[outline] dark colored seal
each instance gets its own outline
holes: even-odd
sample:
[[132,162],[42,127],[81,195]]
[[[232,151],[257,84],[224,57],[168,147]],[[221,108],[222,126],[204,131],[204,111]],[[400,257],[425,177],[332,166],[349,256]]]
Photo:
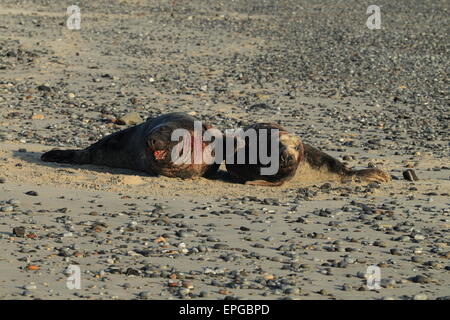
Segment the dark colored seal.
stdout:
[[[162,175],[170,177],[189,178],[199,176],[206,176],[215,172],[219,166],[213,159],[202,159],[203,152],[210,142],[204,142],[201,135],[212,126],[203,123],[200,129],[201,134],[194,135],[194,122],[198,120],[193,117],[183,113],[170,113],[154,118],[150,118],[138,125],[119,131],[107,136],[83,150],[52,150],[43,154],[40,159],[47,162],[52,162],[76,164],[88,164],[101,165],[118,168],[124,168],[147,172],[152,175]],[[190,140],[182,138],[176,141],[172,141],[172,132],[177,129],[185,129],[190,135]],[[196,148],[201,160],[194,161],[194,152]],[[184,162],[178,162],[173,159],[174,154],[179,155]],[[209,155],[214,158],[214,151]]]
[[[243,137],[236,136],[234,139],[234,153],[231,158],[226,158],[225,160],[227,171],[237,180],[243,183],[251,185],[255,185],[278,186],[291,179],[295,174],[299,164],[303,158],[304,153],[302,141],[296,136],[291,134],[280,125],[272,123],[257,123],[244,128],[244,133],[249,133],[252,129],[256,134],[256,139],[252,140],[252,135],[248,134]],[[262,169],[272,166],[261,158],[265,154],[269,157],[277,158],[279,166],[274,174],[263,174]],[[239,161],[239,152],[245,155],[245,162]],[[278,145],[278,150],[277,155],[272,153],[273,149]],[[265,152],[260,153],[261,146],[266,146]],[[250,160],[251,155],[255,156],[255,161]],[[274,143],[278,144],[275,146],[271,145]]]
[[[342,181],[349,180],[357,180],[383,182],[389,182],[390,176],[381,170],[375,169],[351,170],[338,160],[323,152],[307,144],[303,144],[300,138],[290,133],[280,125],[272,123],[257,123],[244,128],[244,132],[249,129],[254,129],[259,133],[261,129],[265,129],[269,138],[266,139],[267,143],[267,150],[270,150],[271,137],[274,133],[269,129],[278,129],[278,135],[275,139],[279,146],[278,159],[279,169],[276,173],[269,175],[265,175],[261,174],[261,168],[269,166],[260,162],[259,151],[259,134],[257,142],[256,148],[251,149],[250,140],[246,135],[240,147],[238,145],[239,138],[235,138],[235,146],[232,164],[226,157],[226,166],[227,170],[236,180],[245,184],[267,186],[279,186],[292,179],[295,175],[299,167],[306,168],[306,170],[315,170],[319,171],[332,179],[338,176]],[[240,149],[245,149],[245,163],[241,163],[237,162],[237,154]],[[249,161],[249,155],[256,152],[258,155],[258,160],[256,164]]]

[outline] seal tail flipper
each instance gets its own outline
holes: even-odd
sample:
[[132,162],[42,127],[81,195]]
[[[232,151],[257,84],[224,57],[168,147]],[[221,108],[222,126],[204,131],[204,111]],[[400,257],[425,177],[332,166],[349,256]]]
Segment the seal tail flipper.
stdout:
[[68,163],[75,163],[80,164],[82,163],[79,158],[81,158],[77,155],[81,152],[77,150],[64,150],[54,149],[56,150],[52,150],[45,153],[41,156],[41,160],[47,162]]
[[307,144],[303,144],[304,150],[304,159],[311,167],[311,168],[319,170],[323,168],[331,173],[336,174],[340,176],[347,176],[352,174],[352,171],[346,168],[346,166],[338,160],[327,154]]
[[352,180],[354,177],[367,182],[374,182],[372,181],[383,183],[389,182],[391,180],[390,175],[379,169],[373,168],[366,169],[360,170],[353,170],[349,169],[342,163],[338,160],[323,152],[309,145],[304,144],[304,155],[305,161],[307,161],[312,168],[320,170],[320,169],[325,168],[328,172],[336,174],[340,176],[343,181]]
[[351,171],[351,174],[360,179],[364,181],[370,182],[374,182],[385,183],[389,182],[391,179],[390,175],[383,171],[379,169],[373,168],[368,168],[370,169],[366,169]]

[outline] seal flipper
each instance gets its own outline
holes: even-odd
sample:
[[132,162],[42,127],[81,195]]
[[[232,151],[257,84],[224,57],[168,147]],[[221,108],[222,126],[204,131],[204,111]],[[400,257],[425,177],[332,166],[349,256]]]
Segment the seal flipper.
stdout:
[[54,149],[56,150],[52,150],[45,153],[41,156],[41,160],[47,162],[67,163],[78,164],[82,164],[87,163],[83,161],[85,157],[82,157],[81,154],[84,150],[64,150]]
[[342,178],[343,180],[357,178],[369,182],[375,181],[381,183],[388,182],[391,180],[390,175],[379,169],[373,168],[358,170],[353,170],[349,169],[342,163],[338,160],[327,154],[309,145],[304,144],[304,158],[307,163],[314,169],[319,170],[323,168],[329,172],[336,174]]
[[138,152],[133,152],[133,150],[139,150],[139,148],[134,145],[139,143],[135,137],[135,134],[140,127],[140,124],[111,134],[105,137],[86,148],[81,150],[52,150],[45,153],[41,156],[41,161],[51,162],[77,164],[87,164],[104,165],[112,167],[117,167],[134,169],[138,168],[141,169],[136,162],[139,158]]
[[340,176],[346,176],[351,175],[352,171],[346,168],[344,164],[339,161],[331,156],[307,144],[303,144],[304,148],[304,158],[307,163],[314,169],[318,170],[324,168],[328,171],[332,173],[338,174]]
[[368,168],[370,169],[365,169],[352,171],[354,176],[368,182],[373,182],[386,183],[390,181],[391,179],[390,175],[379,169],[375,168]]

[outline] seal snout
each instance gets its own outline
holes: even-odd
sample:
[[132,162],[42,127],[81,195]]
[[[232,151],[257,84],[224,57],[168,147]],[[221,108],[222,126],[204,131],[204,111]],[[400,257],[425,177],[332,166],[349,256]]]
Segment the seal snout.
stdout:
[[166,144],[164,141],[155,137],[151,137],[148,141],[148,144],[151,149],[151,150],[155,151],[159,150],[163,150],[165,148]]
[[155,159],[156,160],[164,160],[166,157],[168,153],[167,148],[167,143],[162,139],[156,136],[150,136],[147,141],[147,144],[149,148]]
[[280,164],[287,167],[296,165],[301,159],[303,155],[303,145],[300,139],[296,135],[285,133],[280,136]]
[[296,160],[296,156],[288,152],[283,152],[280,156],[281,165],[284,166],[290,166],[294,164],[295,164]]

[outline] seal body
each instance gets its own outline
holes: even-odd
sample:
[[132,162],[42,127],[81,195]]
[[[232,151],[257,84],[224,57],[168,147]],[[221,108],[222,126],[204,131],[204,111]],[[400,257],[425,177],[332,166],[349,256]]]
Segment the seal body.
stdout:
[[[225,160],[227,170],[234,179],[246,184],[253,185],[278,186],[293,178],[296,172],[298,165],[302,161],[304,152],[301,140],[296,136],[290,133],[280,125],[273,123],[256,123],[244,128],[244,137],[235,136],[233,153],[230,157],[228,148],[226,151],[227,156]],[[274,165],[276,166],[275,171],[271,172],[262,170]],[[266,160],[261,158],[265,155],[270,159],[270,165]],[[245,155],[245,159],[239,158],[239,153]],[[257,135],[252,135],[253,131]]]
[[[203,158],[203,152],[209,143],[203,142],[202,135],[204,131],[213,128],[206,124],[202,124],[199,132],[194,130],[194,122],[199,120],[185,113],[168,113],[155,118],[150,118],[138,125],[119,131],[107,136],[83,150],[52,150],[43,154],[41,160],[51,162],[78,164],[91,164],[130,169],[147,172],[152,175],[162,175],[170,177],[189,178],[199,176],[204,176],[214,173],[221,164],[215,163],[214,159],[198,159],[198,153]],[[178,129],[184,129],[188,134],[190,140],[172,141],[172,133]],[[173,155],[184,154],[185,161],[174,160]],[[194,153],[196,149],[197,155],[194,162]],[[209,156],[214,157],[213,153]]]
[[368,182],[372,182],[385,183],[390,181],[391,179],[390,175],[380,169],[372,168],[357,170],[350,169],[338,160],[331,156],[308,144],[304,144],[304,157],[302,163],[306,163],[311,170],[316,170],[329,175],[331,179],[337,177],[341,179],[341,181],[358,180]]
[[[390,175],[379,169],[372,168],[357,170],[350,169],[338,160],[331,156],[308,144],[304,144],[299,138],[285,130],[282,126],[272,123],[259,123],[248,126],[244,130],[245,133],[248,129],[253,129],[259,133],[263,130],[268,130],[268,138],[275,134],[275,140],[267,139],[267,149],[271,150],[270,145],[274,140],[278,147],[278,156],[279,167],[277,173],[266,175],[261,174],[261,169],[268,166],[261,163],[259,155],[260,147],[265,145],[259,143],[261,137],[259,134],[257,140],[251,141],[247,135],[241,142],[241,146],[239,146],[239,137],[234,137],[234,148],[232,152],[231,162],[228,154],[225,160],[227,170],[232,177],[239,182],[250,185],[271,186],[279,186],[292,179],[296,174],[298,167],[319,171],[331,180],[340,179],[341,181],[356,180],[371,182],[385,183],[391,180]],[[245,162],[241,163],[237,160],[239,150],[245,150]],[[258,158],[256,163],[249,162],[249,156],[254,153],[258,154]],[[269,129],[277,129],[279,133],[274,133]],[[227,148],[225,153],[230,153]],[[297,177],[301,180],[301,176]]]

